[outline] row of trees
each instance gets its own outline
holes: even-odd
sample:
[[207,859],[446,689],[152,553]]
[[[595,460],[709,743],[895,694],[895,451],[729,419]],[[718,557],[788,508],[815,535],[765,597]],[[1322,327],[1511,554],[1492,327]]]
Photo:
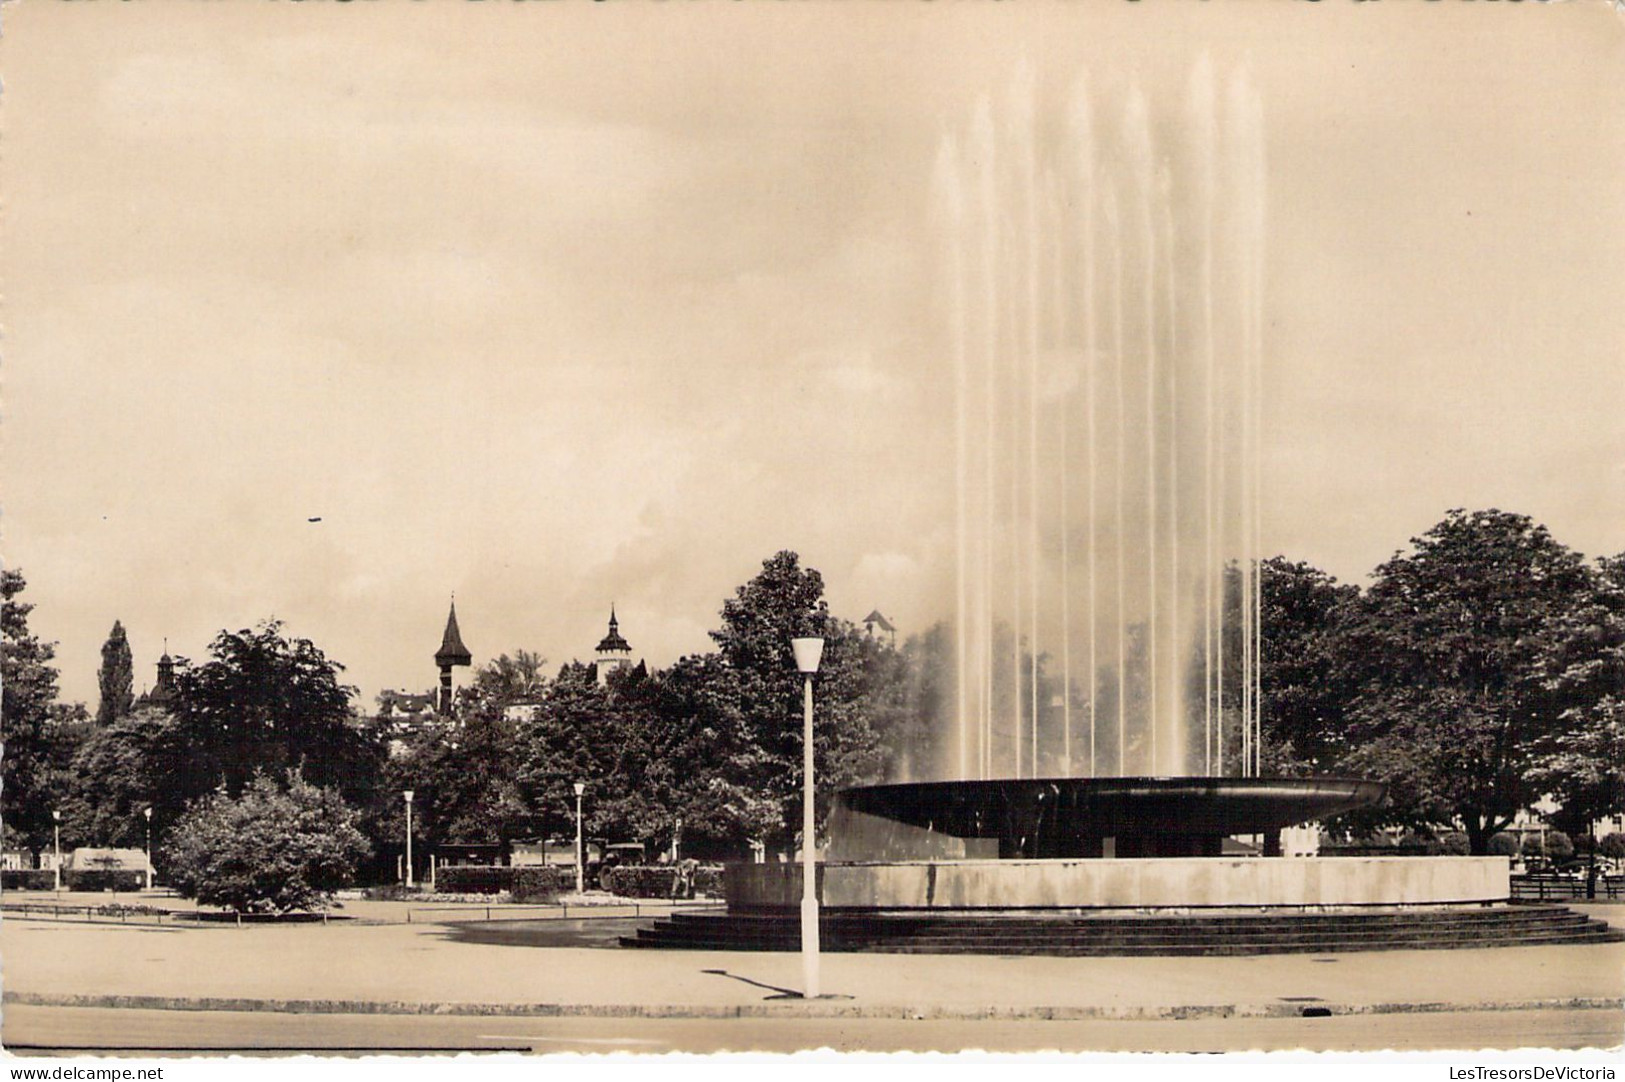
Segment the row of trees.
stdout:
[[[680,821],[687,851],[738,854],[751,839],[785,851],[799,843],[801,741],[798,682],[788,642],[800,633],[825,635],[816,756],[824,800],[838,787],[930,770],[951,708],[950,631],[939,625],[895,648],[829,613],[820,574],[781,551],[723,605],[711,649],[654,672],[640,667],[599,684],[591,667],[570,663],[549,676],[540,657],[520,649],[477,670],[452,719],[432,719],[401,739],[384,720],[362,716],[339,665],[274,622],[217,636],[204,663],[178,662],[172,697],[160,708],[140,707],[130,694],[128,643],[117,625],[103,654],[101,698],[95,720],[81,707],[58,702],[51,647],[29,633],[21,573],[4,571],[4,818],[8,847],[45,848],[58,809],[66,844],[140,845],[148,806],[157,837],[173,837],[188,809],[240,796],[265,780],[287,792],[296,781],[338,796],[379,853],[401,837],[401,790],[415,790],[422,841],[491,841],[572,833],[575,781],[588,782],[588,836],[666,846]],[[1583,836],[1592,819],[1625,810],[1625,557],[1586,561],[1524,515],[1456,511],[1377,569],[1363,590],[1279,557],[1262,565],[1264,773],[1337,773],[1386,781],[1390,801],[1343,824],[1350,831],[1394,824],[1425,832],[1463,831],[1474,853],[1542,795],[1557,802],[1556,826]]]
[[1457,510],[1378,568],[1366,589],[1341,585],[1313,567],[1276,558],[1266,563],[1262,580],[1265,773],[1334,773],[1379,779],[1390,786],[1386,805],[1349,819],[1348,826],[1399,825],[1428,831],[1460,827],[1475,855],[1487,852],[1490,838],[1543,797],[1556,803],[1555,823],[1572,834],[1586,835],[1593,820],[1625,811],[1625,558],[1587,561],[1526,516],[1497,511]]
[[[21,574],[7,572],[5,816],[8,846],[42,849],[50,846],[53,811],[60,812],[63,844],[142,845],[148,807],[159,840],[230,835],[227,804],[271,785],[335,793],[351,810],[377,853],[389,852],[402,838],[401,791],[414,790],[420,843],[497,841],[571,834],[576,780],[590,784],[586,827],[590,837],[666,845],[680,823],[690,852],[741,853],[756,838],[777,849],[792,849],[800,816],[799,686],[788,644],[793,634],[823,634],[828,640],[820,681],[819,771],[831,788],[879,779],[894,763],[888,748],[907,746],[932,706],[923,696],[913,644],[900,651],[828,613],[820,574],[783,551],[724,604],[713,650],[652,673],[641,666],[600,685],[593,667],[569,663],[549,679],[539,656],[522,649],[482,667],[460,693],[454,717],[424,719],[402,741],[388,719],[361,715],[340,665],[275,622],[217,636],[202,664],[176,658],[173,694],[160,706],[142,706],[131,695],[127,643],[118,626],[104,651],[98,720],[57,703],[50,648],[28,632]],[[205,831],[187,813],[209,806],[218,822]],[[159,862],[185,848],[163,841]]]

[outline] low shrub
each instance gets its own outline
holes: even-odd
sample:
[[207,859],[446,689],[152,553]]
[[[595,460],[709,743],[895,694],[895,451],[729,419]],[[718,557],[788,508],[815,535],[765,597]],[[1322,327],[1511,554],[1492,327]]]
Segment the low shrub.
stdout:
[[1444,855],[1457,856],[1464,856],[1469,855],[1470,851],[1469,839],[1464,832],[1450,832],[1445,834],[1440,838],[1441,850]]
[[718,898],[722,897],[724,892],[724,869],[722,865],[702,865],[695,871],[695,885],[697,894]]
[[533,903],[554,901],[562,894],[574,889],[574,874],[561,867],[551,866],[531,866],[507,869],[512,872],[511,898],[515,902]]
[[[621,865],[606,871],[603,876],[604,886],[614,894],[625,897],[648,898],[670,898],[677,871],[672,865],[641,866],[637,865]],[[722,866],[708,865],[696,867],[692,884],[697,894],[720,896],[722,892]]]
[[66,869],[63,874],[63,884],[66,889],[80,891],[118,891],[133,892],[141,889],[145,881],[145,872],[129,869]]
[[1487,842],[1488,855],[1507,856],[1517,856],[1520,846],[1519,836],[1506,832],[1497,832]]
[[13,890],[52,890],[55,885],[54,871],[47,869],[0,869],[0,889]]
[[503,866],[469,865],[441,867],[436,870],[435,882],[436,892],[493,895],[512,890],[515,871],[525,870]]
[[508,892],[514,902],[548,902],[574,887],[573,871],[559,866],[452,866],[437,869],[435,882],[436,894],[465,894],[487,896]]
[[676,875],[676,869],[671,866],[620,865],[604,871],[601,876],[601,885],[613,894],[624,897],[649,898],[669,898]]

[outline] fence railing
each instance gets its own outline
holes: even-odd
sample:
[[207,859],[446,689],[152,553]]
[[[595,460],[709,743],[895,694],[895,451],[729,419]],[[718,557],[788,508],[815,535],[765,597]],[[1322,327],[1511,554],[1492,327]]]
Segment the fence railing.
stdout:
[[1625,875],[1599,875],[1595,882],[1595,895],[1591,894],[1586,877],[1574,877],[1549,874],[1532,873],[1510,876],[1511,896],[1518,900],[1563,900],[1567,901],[1584,900],[1591,897],[1611,899],[1625,897]]
[[36,902],[0,902],[0,914],[38,919],[98,923],[153,924],[175,923],[179,920],[193,921],[193,914],[115,905],[83,905]]

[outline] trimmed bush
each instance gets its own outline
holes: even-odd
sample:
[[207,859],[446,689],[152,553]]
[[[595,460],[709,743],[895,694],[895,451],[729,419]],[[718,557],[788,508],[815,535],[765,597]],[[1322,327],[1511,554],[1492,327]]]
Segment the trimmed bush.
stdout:
[[507,869],[513,873],[511,891],[513,901],[531,903],[554,901],[562,894],[574,889],[574,873],[559,866],[538,866]]
[[724,868],[720,865],[704,865],[696,869],[695,876],[696,893],[710,897],[719,898],[723,896],[724,888]]
[[52,890],[55,885],[54,871],[47,869],[0,869],[0,889],[15,890]]
[[65,889],[79,891],[117,891],[131,892],[140,890],[145,882],[144,872],[131,869],[68,869],[63,871],[63,882]]
[[676,875],[676,868],[668,866],[619,865],[605,871],[601,877],[601,884],[613,894],[624,897],[647,898],[669,898]]
[[436,870],[435,883],[437,892],[477,894],[498,894],[512,889],[515,872],[521,870],[510,867],[470,865],[462,866],[441,867]]
[[1487,843],[1487,850],[1489,855],[1504,856],[1516,856],[1519,849],[1519,840],[1516,835],[1506,832],[1499,832],[1491,837]]
[[1554,830],[1547,833],[1546,848],[1547,855],[1555,861],[1564,861],[1573,857],[1575,850],[1573,843],[1567,834],[1561,831]]
[[1464,832],[1448,832],[1439,839],[1441,854],[1453,856],[1464,856],[1469,855],[1470,851],[1469,839]]
[[1625,859],[1625,833],[1614,832],[1606,835],[1599,841],[1599,851],[1602,855],[1615,859]]
[[[670,898],[677,872],[675,867],[668,865],[641,866],[637,865],[621,865],[606,871],[603,876],[605,888],[618,896],[642,898]],[[697,866],[694,875],[695,893],[720,897],[722,891],[722,867],[714,866]]]
[[532,867],[488,866],[450,866],[437,869],[435,883],[436,893],[453,894],[492,895],[508,892],[514,902],[549,902],[574,887],[574,870],[553,865]]

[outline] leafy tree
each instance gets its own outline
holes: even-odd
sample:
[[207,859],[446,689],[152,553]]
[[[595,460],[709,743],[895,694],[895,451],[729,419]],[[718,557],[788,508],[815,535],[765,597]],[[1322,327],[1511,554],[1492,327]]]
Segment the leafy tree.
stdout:
[[819,634],[826,639],[821,667],[816,679],[815,758],[821,819],[836,789],[877,780],[884,756],[871,722],[877,707],[865,678],[866,652],[863,634],[853,625],[830,617],[823,597],[823,578],[815,569],[802,569],[797,553],[784,550],[764,562],[761,572],[723,605],[721,627],[711,633],[724,663],[737,675],[740,707],[755,751],[749,777],[738,778],[780,808],[780,821],[772,839],[786,850],[793,844],[801,816],[802,760],[801,676],[795,668],[791,639]]
[[1598,564],[1595,590],[1588,596],[1575,598],[1567,616],[1566,650],[1554,651],[1548,669],[1549,683],[1565,702],[1564,728],[1553,734],[1543,746],[1534,781],[1560,804],[1552,819],[1565,829],[1588,838],[1595,820],[1625,812],[1625,556],[1603,558]]
[[1585,562],[1527,517],[1494,510],[1467,513],[1457,510],[1413,542],[1413,549],[1383,564],[1353,612],[1341,655],[1355,686],[1343,769],[1388,782],[1391,818],[1420,825],[1459,821],[1475,854],[1485,853],[1490,838],[1539,795],[1532,781],[1539,749],[1564,729],[1567,703],[1551,680],[1556,656],[1573,665],[1586,650],[1584,639],[1566,618],[1577,598],[1589,597],[1595,581]]
[[181,662],[176,675],[176,716],[191,751],[176,782],[184,796],[198,796],[224,784],[228,793],[237,794],[261,771],[279,778],[294,767],[312,784],[337,787],[355,802],[372,797],[382,762],[382,746],[352,715],[349,704],[355,689],[338,682],[343,666],[326,658],[310,640],[284,636],[280,622],[272,620],[251,629],[220,633],[210,646],[211,660],[197,667]]
[[1360,593],[1357,587],[1339,584],[1333,577],[1309,565],[1278,557],[1262,562],[1261,595],[1261,634],[1262,754],[1265,774],[1327,773],[1347,749],[1346,718],[1352,693],[1341,658],[1345,622]]
[[131,711],[134,701],[132,656],[125,630],[120,622],[116,620],[102,649],[102,663],[98,673],[100,696],[96,721],[102,726],[108,726]]
[[1598,850],[1601,855],[1617,860],[1625,859],[1625,833],[1613,832],[1603,836],[1599,841]]
[[19,569],[0,570],[0,737],[3,741],[3,773],[0,777],[0,808],[11,840],[36,850],[50,845],[53,832],[52,811],[59,798],[59,784],[53,764],[58,744],[53,708],[57,695],[58,672],[52,665],[55,645],[40,641],[28,628],[28,616],[34,606],[18,599],[27,584]]
[[579,781],[589,786],[582,803],[585,836],[616,842],[649,842],[669,831],[673,816],[664,798],[670,786],[650,739],[650,722],[636,674],[616,674],[607,686],[599,684],[592,666],[575,664],[565,666],[543,694],[530,723],[522,780],[523,789],[549,834],[573,835],[575,801],[574,784]]
[[329,902],[332,892],[351,883],[356,864],[368,854],[368,844],[356,825],[356,815],[335,790],[315,787],[291,771],[286,776],[286,789],[262,773],[251,778],[239,796],[216,794],[199,801],[178,824],[162,850],[167,877],[184,896],[240,912],[267,911],[281,913],[318,908]]
[[512,657],[505,653],[475,671],[469,690],[477,693],[481,702],[494,703],[504,707],[532,702],[541,694],[547,682],[543,669],[546,660],[539,654],[518,648]]
[[144,810],[152,806],[155,837],[161,837],[185,809],[182,796],[169,781],[184,769],[190,751],[175,719],[162,709],[142,708],[92,732],[78,748],[66,773],[69,793],[64,803],[64,835],[79,843],[119,847],[144,845],[147,826]]
[[501,701],[477,687],[464,689],[455,719],[436,718],[407,739],[402,754],[388,765],[379,837],[396,838],[401,790],[414,790],[415,829],[429,845],[447,842],[497,843],[532,832],[535,818],[519,791],[518,774],[523,748],[518,722],[508,716]]

